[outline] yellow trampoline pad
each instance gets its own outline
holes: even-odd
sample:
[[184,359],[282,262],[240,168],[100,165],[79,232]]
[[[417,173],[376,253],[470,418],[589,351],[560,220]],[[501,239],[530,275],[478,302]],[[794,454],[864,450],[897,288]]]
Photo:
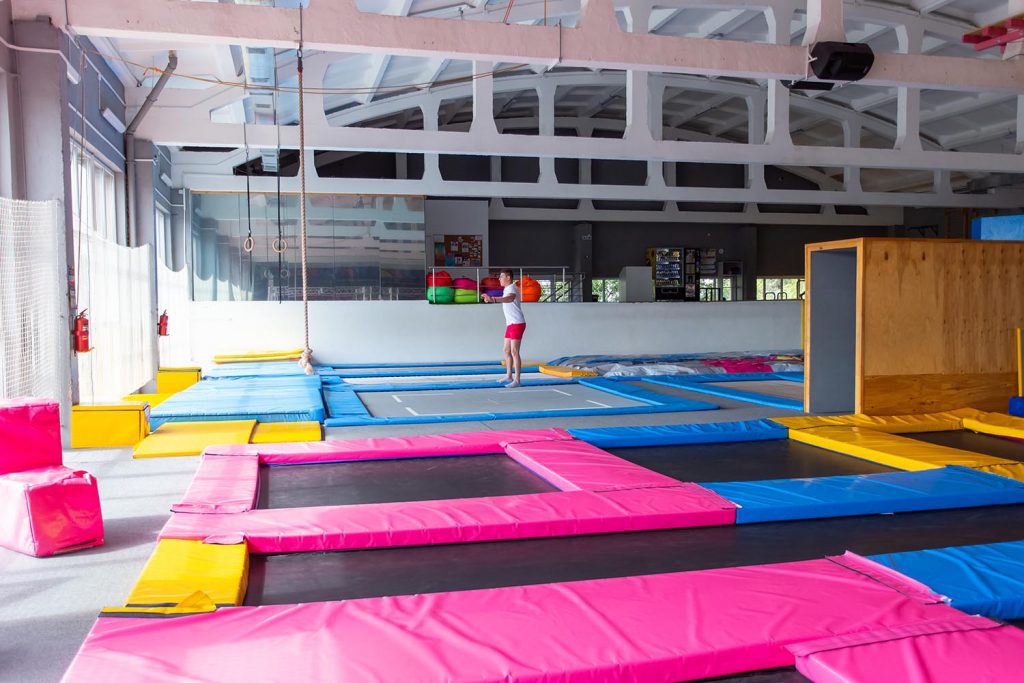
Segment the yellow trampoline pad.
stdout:
[[1014,461],[924,442],[859,427],[827,426],[790,431],[789,437],[794,440],[903,470],[915,471],[957,465],[978,469],[997,465],[1004,466],[1017,465]]
[[778,417],[770,418],[775,422],[794,430],[831,426],[868,428],[874,431],[894,434],[960,430],[964,428],[963,419],[985,414],[980,411],[967,408],[937,413],[914,415],[884,416],[872,416],[860,414],[829,416],[810,416]]
[[256,426],[256,420],[240,420],[236,421],[182,422],[164,423],[137,445],[133,454],[135,458],[199,455],[206,447],[214,445],[248,444]]
[[[217,606],[241,604],[247,587],[248,551],[245,543],[230,545],[213,545],[194,540],[162,539],[158,544],[129,595],[126,604],[128,608],[163,608],[172,607],[185,608],[187,612],[208,611],[210,602]],[[209,600],[198,599],[197,592]]]
[[980,433],[996,436],[1024,439],[1024,418],[1016,417],[999,413],[985,413],[979,411],[976,416],[963,418],[963,428]]
[[257,424],[252,434],[250,443],[256,444],[263,443],[272,443],[322,441],[322,430],[321,423],[313,421],[305,422],[289,422],[261,423]]
[[565,366],[539,365],[539,372],[545,374],[563,378],[588,377],[599,376],[599,373],[585,370],[579,370]]
[[298,360],[305,349],[298,348],[289,350],[253,352],[234,354],[224,354],[214,356],[214,362],[218,364],[235,363],[258,361],[291,360]]

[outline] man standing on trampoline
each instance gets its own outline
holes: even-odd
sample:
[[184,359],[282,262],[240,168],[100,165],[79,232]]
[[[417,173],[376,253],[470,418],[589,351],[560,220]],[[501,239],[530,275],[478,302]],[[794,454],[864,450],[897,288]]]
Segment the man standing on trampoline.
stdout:
[[501,302],[506,323],[503,352],[507,375],[505,379],[498,381],[510,388],[519,387],[521,378],[521,362],[520,349],[522,340],[526,327],[525,317],[522,310],[520,292],[513,280],[513,271],[506,269],[499,272],[499,281],[503,287],[503,293],[501,297],[494,297],[487,294],[483,294],[483,299],[486,303]]

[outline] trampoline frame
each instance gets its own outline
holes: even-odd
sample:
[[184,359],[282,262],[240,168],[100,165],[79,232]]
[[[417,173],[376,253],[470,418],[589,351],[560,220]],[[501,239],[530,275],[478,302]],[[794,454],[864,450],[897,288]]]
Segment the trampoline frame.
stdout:
[[[616,379],[597,377],[583,377],[568,380],[556,379],[531,382],[528,386],[543,385],[571,386],[577,385],[620,396],[643,404],[634,406],[598,408],[576,408],[555,410],[404,416],[372,416],[357,394],[367,391],[358,385],[327,382],[322,386],[328,415],[324,422],[326,427],[438,423],[495,420],[664,413],[717,410],[718,405],[649,390],[629,384],[637,378]],[[493,384],[480,386],[476,383],[450,383],[439,382],[419,385],[372,385],[371,392],[393,391],[399,393],[414,391],[492,388],[496,391],[507,391]]]
[[734,400],[802,412],[804,408],[803,401],[754,391],[748,391],[733,387],[713,386],[717,383],[745,382],[781,380],[802,383],[804,378],[804,372],[773,372],[771,373],[718,373],[712,374],[647,376],[640,378],[651,383]]

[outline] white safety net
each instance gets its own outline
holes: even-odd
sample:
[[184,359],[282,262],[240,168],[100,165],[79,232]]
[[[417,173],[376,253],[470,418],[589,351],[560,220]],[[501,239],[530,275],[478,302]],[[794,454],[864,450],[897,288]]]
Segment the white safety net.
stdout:
[[157,268],[159,312],[167,312],[169,320],[168,330],[169,334],[159,340],[160,366],[178,366],[191,364],[190,342],[189,313],[190,299],[188,270],[184,268],[175,272],[162,263],[158,263]]
[[63,380],[65,367],[70,351],[70,332],[61,316],[62,309],[58,252],[62,243],[60,239],[62,224],[60,205],[58,201],[23,201],[0,197],[0,398],[39,397],[62,400],[69,391]]

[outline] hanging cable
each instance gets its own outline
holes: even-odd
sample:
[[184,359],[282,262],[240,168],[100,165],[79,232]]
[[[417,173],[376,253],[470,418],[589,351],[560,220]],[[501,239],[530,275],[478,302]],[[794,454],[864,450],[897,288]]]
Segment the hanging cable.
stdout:
[[300,39],[297,56],[298,95],[299,151],[300,200],[300,241],[302,276],[302,290],[304,325],[304,350],[301,356],[299,363],[307,375],[314,374],[314,369],[312,363],[312,350],[310,346],[308,299],[308,270],[307,237],[305,156],[305,137],[303,91],[304,91],[303,58],[303,12],[300,6]]
[[252,233],[251,200],[250,178],[251,170],[249,155],[250,157],[250,152],[247,140],[247,115],[244,110],[243,104],[243,139],[245,151],[244,173],[246,180],[246,198],[247,220],[247,237],[243,244],[243,251],[249,255],[254,250],[255,242]]

